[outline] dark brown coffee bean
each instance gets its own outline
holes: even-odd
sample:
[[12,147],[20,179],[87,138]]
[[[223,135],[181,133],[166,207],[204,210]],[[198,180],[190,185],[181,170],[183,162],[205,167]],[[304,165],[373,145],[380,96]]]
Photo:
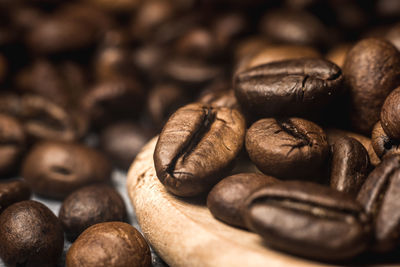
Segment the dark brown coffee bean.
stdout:
[[400,108],[399,104],[400,98],[400,87],[398,87],[390,93],[386,99],[383,105],[381,110],[380,117],[381,125],[387,135],[392,139],[396,139],[396,140],[400,139]]
[[152,137],[150,132],[132,123],[126,122],[119,123],[113,124],[103,130],[100,137],[100,145],[102,149],[113,161],[116,166],[125,170],[129,168],[136,156],[149,139]]
[[61,199],[77,189],[83,186],[94,183],[105,182],[110,179],[111,171],[111,164],[101,153],[83,145],[72,143],[49,141],[38,143],[33,149],[32,149],[25,159],[22,170],[22,175],[30,185],[33,191],[44,196],[54,198]]
[[22,155],[25,149],[25,134],[23,129],[20,123],[14,118],[4,114],[0,113],[0,178],[6,175],[15,170],[19,163]]
[[386,98],[392,90],[396,88],[400,83],[400,54],[396,48],[386,41],[379,39],[365,39],[358,42],[348,53],[343,67],[343,71],[346,83],[350,90],[351,102],[351,113],[350,115],[354,129],[365,134],[369,134],[374,124],[378,121],[381,108]]
[[374,235],[375,239],[372,246],[373,249],[380,252],[387,252],[392,250],[400,243],[398,237],[400,234],[400,214],[398,206],[400,193],[400,159],[398,155],[389,155],[383,158],[382,163],[375,168],[368,177],[361,189],[356,199],[363,205],[366,212],[373,218],[374,226]]
[[27,183],[21,180],[17,180],[15,181],[4,181],[0,182],[0,214],[9,206],[17,202],[19,202],[25,200],[29,200],[31,195],[31,191]]
[[262,32],[266,34],[270,38],[278,42],[305,45],[320,45],[325,43],[327,39],[327,30],[319,20],[311,14],[304,11],[295,10],[291,10],[276,10],[270,11],[262,18],[260,27]]
[[38,22],[36,25],[27,36],[27,43],[32,50],[39,53],[48,54],[63,52],[69,51],[86,47],[93,44],[96,39],[96,29],[89,24],[64,16],[55,16],[53,17],[49,17]]
[[158,84],[150,90],[147,100],[147,108],[151,118],[156,125],[160,128],[163,126],[172,113],[176,111],[180,107],[189,102],[187,94],[183,88],[172,84]]
[[40,203],[35,201],[24,201],[13,204],[0,214],[0,256],[7,265],[12,266],[30,266],[34,267],[41,266],[55,266],[63,251],[64,239],[63,231],[60,223],[57,217],[47,207]]
[[350,137],[341,137],[336,141],[332,147],[331,173],[330,178],[330,187],[342,192],[348,193],[352,195],[356,195],[360,189],[369,174],[370,166],[370,162],[367,150],[366,150],[362,144],[355,139]]
[[247,132],[245,145],[250,158],[260,170],[266,174],[283,179],[312,179],[321,176],[321,170],[326,160],[329,153],[329,148],[325,134],[321,128],[312,122],[298,118],[280,119],[269,118],[259,120],[250,127]]
[[261,235],[269,246],[291,253],[305,257],[323,260],[341,260],[351,258],[365,250],[368,244],[370,230],[367,218],[359,204],[349,195],[320,185],[307,182],[292,181],[290,182],[278,183],[261,189],[253,194],[247,201],[246,224],[250,229]]
[[125,221],[127,216],[126,209],[123,199],[117,191],[110,186],[106,185],[92,185],[81,188],[75,191],[64,200],[60,209],[59,218],[68,239],[74,240],[86,229],[91,226],[98,223],[116,221]]
[[211,58],[212,56],[216,56],[218,49],[216,42],[216,40],[211,31],[206,28],[200,27],[196,27],[191,29],[185,33],[181,36],[175,41],[174,46],[175,53],[183,57],[190,58],[194,57],[200,59]]
[[372,140],[372,145],[377,155],[381,158],[386,155],[389,154],[400,154],[400,148],[399,150],[400,141],[390,138],[383,129],[380,121],[378,121],[374,126],[372,133],[371,142]]
[[370,163],[374,166],[376,166],[380,163],[380,159],[376,153],[373,147],[372,140],[369,138],[360,134],[343,130],[331,128],[324,130],[327,135],[327,138],[329,145],[333,146],[335,142],[339,139],[343,137],[350,137],[355,139],[362,144],[367,151],[370,159]]
[[171,192],[180,196],[193,196],[205,192],[220,179],[232,166],[232,162],[238,154],[242,147],[245,133],[245,121],[240,112],[234,109],[222,108],[216,108],[198,103],[194,103],[185,106],[179,109],[173,114],[165,125],[160,135],[155,149],[154,156],[155,168],[159,179],[166,187]]
[[0,112],[8,114],[16,117],[20,120],[27,135],[33,141],[46,139],[57,140],[70,141],[79,139],[87,130],[87,123],[84,114],[79,114],[79,117],[58,105],[47,99],[37,95],[24,95],[20,97],[12,94],[4,94],[0,96]]
[[278,180],[270,176],[254,173],[240,173],[225,178],[215,185],[208,195],[207,200],[207,206],[214,217],[222,221],[232,225],[244,228],[246,227],[243,218],[242,211],[244,208],[245,200],[255,191],[262,187],[276,183]]
[[142,90],[137,83],[137,82],[131,79],[117,79],[119,80],[114,80],[102,82],[96,85],[90,90],[82,96],[81,105],[83,111],[90,115],[91,122],[96,126],[102,126],[118,119],[120,120],[125,118],[130,119],[136,116],[138,112],[141,108],[144,96]]
[[128,224],[120,222],[107,222],[97,224],[90,227],[81,234],[77,240],[73,243],[68,252],[66,258],[66,267],[72,267],[76,266],[85,267],[110,266],[117,266],[126,267],[130,266],[147,267],[151,267],[151,256],[149,247],[142,235],[133,227]]
[[295,59],[290,60],[275,62],[263,65],[257,66],[235,75],[235,93],[238,100],[244,110],[247,110],[254,114],[266,117],[275,116],[297,116],[301,114],[308,114],[319,109],[334,99],[336,95],[340,94],[343,90],[342,83],[342,76],[340,68],[331,62],[321,59]]
[[239,64],[236,73],[261,65],[266,64],[273,62],[287,60],[291,59],[312,58],[320,58],[321,54],[314,48],[309,46],[293,45],[270,45],[260,50],[252,56],[244,58]]

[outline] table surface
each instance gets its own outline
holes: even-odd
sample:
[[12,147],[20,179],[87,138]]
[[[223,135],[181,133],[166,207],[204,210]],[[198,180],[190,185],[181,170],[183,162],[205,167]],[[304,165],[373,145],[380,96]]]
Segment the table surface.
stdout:
[[[129,219],[129,223],[140,231],[141,231],[137,221],[136,216],[128,196],[126,188],[126,173],[119,170],[114,170],[112,174],[112,182],[118,191],[122,196],[125,202],[127,208]],[[32,199],[43,203],[52,210],[57,216],[62,202],[54,200],[47,199],[34,195],[33,195]],[[154,267],[165,267],[168,265],[163,262],[161,258],[152,250],[152,263]],[[69,248],[71,243],[65,240],[64,246],[64,250],[62,258],[57,266],[65,266],[65,255]],[[5,267],[4,263],[0,258],[0,267]]]

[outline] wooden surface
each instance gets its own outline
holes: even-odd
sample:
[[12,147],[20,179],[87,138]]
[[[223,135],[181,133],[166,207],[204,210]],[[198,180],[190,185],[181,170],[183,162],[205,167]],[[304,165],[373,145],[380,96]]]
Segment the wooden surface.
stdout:
[[285,266],[303,267],[308,266],[332,266],[310,261],[272,250],[267,248],[256,234],[229,226],[215,219],[206,207],[204,197],[200,199],[185,199],[176,197],[168,193],[156,177],[153,160],[153,153],[157,139],[153,138],[143,149],[129,170],[127,183],[129,196],[136,211],[138,221],[146,238],[161,257],[171,266],[185,267],[196,266],[202,267],[211,266],[222,267],[229,266],[262,266],[266,267]]

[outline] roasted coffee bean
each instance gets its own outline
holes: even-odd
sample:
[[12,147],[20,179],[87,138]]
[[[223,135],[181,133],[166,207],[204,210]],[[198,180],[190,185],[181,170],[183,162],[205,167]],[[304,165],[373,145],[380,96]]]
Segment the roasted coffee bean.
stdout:
[[111,266],[117,266],[126,267],[130,266],[147,267],[151,267],[151,256],[149,247],[142,235],[133,227],[128,224],[120,222],[107,222],[97,224],[90,227],[81,234],[77,240],[73,243],[68,252],[66,258],[66,267],[73,267],[77,266],[84,267]]
[[0,182],[0,214],[9,206],[17,202],[19,202],[25,200],[29,200],[31,195],[31,191],[27,183],[21,180],[16,180],[14,181],[4,181]]
[[400,139],[400,107],[398,104],[400,100],[400,87],[398,87],[390,93],[386,99],[383,105],[381,110],[380,117],[381,125],[387,135],[392,139]]
[[336,95],[340,94],[343,90],[342,83],[342,76],[340,68],[331,62],[321,59],[313,59],[299,59],[274,62],[252,68],[235,75],[234,79],[235,83],[235,93],[238,100],[244,110],[247,110],[256,115],[267,117],[272,116],[297,116],[301,114],[308,114],[316,110],[320,109],[334,99]]
[[211,28],[212,32],[215,37],[215,41],[219,49],[223,49],[228,48],[238,40],[244,33],[248,31],[248,21],[243,13],[235,12],[229,12],[227,13],[216,16],[215,20],[212,24]]
[[142,105],[144,95],[142,90],[137,82],[131,79],[117,79],[119,80],[114,80],[102,82],[96,85],[82,96],[81,102],[81,106],[84,112],[88,114],[94,126],[102,126],[116,120],[114,119],[130,119],[136,116],[140,110]]
[[100,138],[100,145],[102,149],[113,161],[116,166],[125,170],[129,168],[136,156],[142,148],[151,137],[151,135],[149,131],[142,128],[135,124],[127,122],[120,122],[109,126],[102,131]]
[[400,212],[398,207],[400,192],[400,157],[397,155],[389,155],[384,157],[382,163],[375,168],[368,177],[361,189],[356,199],[363,205],[366,212],[373,218],[374,228],[374,241],[372,245],[373,249],[379,252],[387,252],[399,245],[400,225]]
[[194,103],[185,106],[177,110],[170,118],[165,125],[160,135],[155,149],[154,156],[155,167],[158,178],[170,192],[180,196],[193,196],[207,191],[232,167],[232,163],[241,149],[243,144],[245,132],[245,121],[240,112],[234,109],[222,108],[216,108],[198,103]]
[[157,126],[157,128],[162,128],[162,127],[170,116],[174,112],[180,107],[189,102],[187,94],[183,88],[179,86],[171,84],[159,84],[152,88],[148,94],[147,103],[147,108],[150,116],[153,121]]
[[291,10],[271,10],[262,18],[260,27],[262,32],[268,37],[279,43],[287,43],[303,45],[321,45],[326,43],[328,30],[324,26],[317,18],[311,14],[304,11],[295,10]]
[[378,121],[374,126],[371,139],[372,145],[377,155],[381,158],[386,155],[389,154],[400,154],[400,148],[399,150],[400,141],[390,138],[383,129],[380,121]]
[[344,62],[350,49],[352,48],[352,45],[348,44],[341,44],[334,47],[330,50],[328,52],[325,57],[330,61],[342,68],[344,64]]
[[370,162],[367,150],[366,150],[362,144],[355,139],[350,137],[341,137],[336,141],[332,147],[331,173],[330,178],[330,186],[335,189],[352,195],[356,195],[360,189],[369,174],[370,166]]
[[116,221],[122,221],[126,220],[127,214],[125,205],[123,200],[117,191],[110,186],[106,185],[92,185],[81,188],[75,191],[64,200],[60,209],[59,218],[68,239],[74,240],[86,229],[91,226],[98,223]]
[[222,221],[232,225],[244,228],[246,227],[244,221],[242,213],[246,199],[255,191],[261,188],[278,182],[278,180],[270,176],[254,173],[240,173],[225,178],[215,185],[208,195],[207,200],[207,206],[214,217]]
[[94,183],[105,182],[110,179],[111,171],[111,164],[101,153],[94,150],[81,144],[73,143],[50,141],[46,141],[37,144],[28,154],[24,162],[22,170],[22,175],[30,185],[34,192],[47,197],[61,199],[77,189],[83,186]]
[[49,208],[38,202],[29,200],[16,203],[7,208],[0,216],[0,257],[8,266],[30,266],[34,267],[41,266],[56,266],[57,263],[62,253],[64,244],[64,237],[62,228],[58,219]]
[[175,53],[183,57],[188,58],[194,58],[202,59],[211,58],[217,54],[218,48],[216,40],[211,31],[205,28],[199,27],[191,29],[178,38],[174,43],[174,49]]
[[93,44],[96,39],[96,30],[92,25],[64,16],[53,16],[41,20],[36,25],[28,34],[26,38],[29,48],[38,53],[47,54],[59,53],[87,47]]
[[259,35],[255,35],[257,36],[251,36],[240,40],[234,50],[235,57],[234,55],[234,57],[236,62],[246,61],[245,60],[245,58],[250,58],[260,51],[272,45],[270,40],[269,40],[263,36]]
[[364,251],[367,247],[370,234],[370,228],[367,217],[364,213],[361,206],[350,196],[330,188],[308,182],[291,181],[291,182],[278,183],[258,190],[248,199],[245,219],[247,227],[261,235],[269,246],[294,254],[315,259],[332,261],[348,259]]
[[12,94],[4,94],[0,96],[0,112],[8,114],[16,117],[20,120],[27,135],[33,141],[46,139],[55,140],[70,141],[79,139],[87,131],[87,123],[84,114],[79,114],[79,117],[72,112],[68,112],[67,110],[47,99],[37,95],[24,95],[20,97]]
[[4,114],[0,113],[0,178],[6,175],[15,170],[18,165],[20,161],[21,156],[25,149],[25,134],[23,128],[19,122],[14,118]]
[[291,59],[312,58],[320,58],[321,54],[315,49],[309,46],[291,45],[270,45],[260,50],[252,56],[244,58],[241,63],[239,61],[239,66],[236,72],[238,73],[245,70],[261,65],[266,64],[273,62],[287,60]]
[[381,108],[386,98],[390,93],[394,89],[400,84],[400,53],[395,47],[388,42],[380,39],[365,39],[358,42],[348,53],[343,68],[343,72],[346,83],[350,90],[351,104],[351,112],[350,116],[354,129],[365,134],[370,134],[373,126],[379,119]]
[[367,151],[370,159],[370,163],[374,166],[376,166],[380,163],[380,159],[376,153],[373,147],[372,140],[369,138],[365,136],[356,133],[338,129],[330,128],[324,130],[327,136],[328,143],[332,146],[338,140],[343,137],[350,137],[355,139],[362,144]]
[[250,158],[257,167],[264,173],[278,178],[295,180],[298,179],[314,179],[320,176],[328,156],[329,152],[329,148],[325,134],[321,128],[312,122],[298,118],[277,119],[271,118],[266,118],[256,122],[247,130],[245,145]]

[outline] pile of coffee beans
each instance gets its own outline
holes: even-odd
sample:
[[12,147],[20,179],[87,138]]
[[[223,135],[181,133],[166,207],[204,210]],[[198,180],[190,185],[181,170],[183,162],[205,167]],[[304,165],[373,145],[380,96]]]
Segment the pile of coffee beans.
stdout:
[[[157,175],[170,193],[185,197],[200,196],[208,199],[208,206],[215,217],[229,224],[254,231],[264,237],[266,245],[279,250],[313,259],[333,261],[363,258],[373,250],[382,259],[399,248],[400,222],[397,205],[400,200],[396,182],[400,159],[400,117],[398,103],[400,96],[400,4],[391,0],[274,0],[270,1],[148,0],[32,0],[2,0],[0,8],[0,258],[10,266],[52,266],[59,264],[64,239],[75,241],[66,257],[66,266],[147,266],[152,263],[148,246],[138,231],[128,225],[125,203],[112,186],[111,174],[114,167],[126,171],[143,145],[153,136],[160,134],[154,156]],[[33,194],[63,203],[58,218],[43,204],[28,199]]]

